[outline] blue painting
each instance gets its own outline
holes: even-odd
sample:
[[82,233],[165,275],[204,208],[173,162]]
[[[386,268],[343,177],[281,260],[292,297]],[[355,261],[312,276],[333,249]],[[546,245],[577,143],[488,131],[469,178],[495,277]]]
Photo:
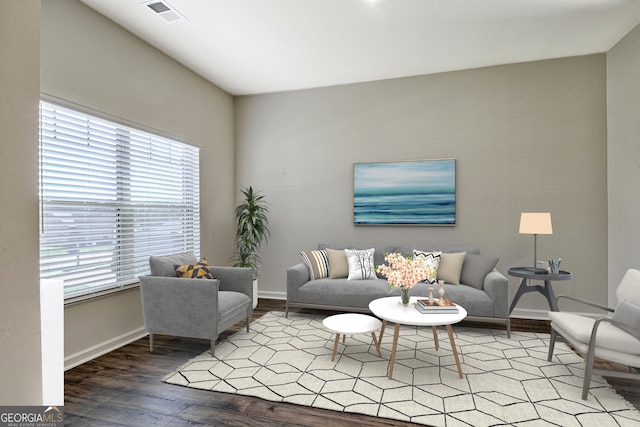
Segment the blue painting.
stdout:
[[429,160],[375,163],[354,163],[354,225],[455,225],[456,216],[455,179],[455,159]]

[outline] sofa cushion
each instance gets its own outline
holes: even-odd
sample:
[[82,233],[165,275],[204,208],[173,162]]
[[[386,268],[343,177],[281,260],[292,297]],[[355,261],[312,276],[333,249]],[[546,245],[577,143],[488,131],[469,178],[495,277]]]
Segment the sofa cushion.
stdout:
[[335,306],[362,308],[368,307],[368,304],[375,299],[388,296],[389,292],[389,287],[387,282],[383,279],[362,280],[350,281],[345,278],[335,279],[326,278],[318,280],[310,281],[301,286],[298,290],[298,298],[297,302],[307,304],[313,304]]
[[205,279],[214,279],[208,264],[204,258],[203,260],[197,263],[192,264],[174,265],[175,271],[178,277],[182,278]]
[[436,283],[437,279],[437,273],[441,258],[442,251],[433,251],[427,252],[413,249],[413,257],[415,257],[423,259],[426,268],[431,268],[436,272],[436,276],[428,278],[422,281],[427,283],[432,284]]
[[355,250],[345,249],[345,253],[347,258],[348,268],[348,280],[359,280],[376,279],[377,277],[375,273],[374,258],[375,249],[373,248],[363,250]]
[[313,250],[309,251],[301,251],[300,253],[306,266],[308,267],[310,275],[310,279],[314,280],[327,277],[329,276],[329,265],[326,250]]
[[154,276],[172,277],[176,277],[176,273],[174,265],[193,264],[199,262],[194,253],[190,251],[178,254],[162,256],[150,256],[149,260],[150,268],[150,274]]
[[467,252],[451,253],[442,252],[440,263],[438,269],[438,274],[437,276],[438,280],[443,280],[447,283],[459,285],[462,268],[465,258]]
[[329,277],[333,279],[338,278],[344,278],[348,277],[349,269],[346,254],[343,250],[339,250],[327,248],[326,250],[327,254],[329,269]]
[[460,278],[460,282],[478,289],[483,289],[484,281],[487,274],[494,269],[498,262],[499,258],[481,255],[466,254],[462,268]]

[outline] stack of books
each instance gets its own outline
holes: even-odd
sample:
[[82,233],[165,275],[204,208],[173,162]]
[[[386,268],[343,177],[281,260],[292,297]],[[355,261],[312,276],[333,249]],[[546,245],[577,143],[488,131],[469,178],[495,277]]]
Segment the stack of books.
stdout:
[[426,314],[433,314],[438,313],[447,314],[458,313],[458,307],[454,303],[447,299],[443,299],[441,302],[439,299],[434,299],[432,304],[430,304],[428,299],[419,299],[416,303],[416,309],[420,312]]

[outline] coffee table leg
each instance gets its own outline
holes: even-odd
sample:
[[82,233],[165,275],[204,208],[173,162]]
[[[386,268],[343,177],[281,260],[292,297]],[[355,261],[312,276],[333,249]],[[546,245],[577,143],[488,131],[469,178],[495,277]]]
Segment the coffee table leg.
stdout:
[[399,334],[400,328],[400,324],[396,322],[394,330],[394,336],[393,340],[391,356],[389,364],[388,379],[392,379],[394,365],[395,361],[397,345]]
[[337,333],[335,339],[335,341],[333,350],[332,359],[330,360],[334,361],[337,350],[338,345],[339,341],[340,335],[341,334]]
[[461,379],[463,378],[463,374],[461,368],[457,351],[454,339],[451,326],[450,325],[446,325],[447,330],[451,345],[459,375]]
[[381,357],[380,344],[377,339],[375,332],[371,332],[371,333],[375,347],[380,358]]
[[381,345],[382,340],[384,332],[386,327],[387,321],[385,320],[383,320],[380,332],[380,335],[378,341],[379,345]]
[[437,351],[439,350],[439,346],[437,333],[436,328],[435,326],[432,326],[432,329],[434,340],[436,352]]

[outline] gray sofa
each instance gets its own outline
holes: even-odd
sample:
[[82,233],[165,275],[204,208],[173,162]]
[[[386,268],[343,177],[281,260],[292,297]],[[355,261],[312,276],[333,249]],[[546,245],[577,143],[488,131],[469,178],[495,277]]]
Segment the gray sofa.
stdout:
[[[365,249],[374,248],[374,266],[383,264],[385,253],[399,252],[406,256],[411,256],[414,249],[426,252],[435,251],[452,254],[466,252],[460,274],[460,284],[445,283],[445,297],[464,307],[468,314],[466,320],[504,324],[510,337],[509,302],[509,290],[507,278],[494,268],[497,258],[482,256],[477,247],[436,247],[400,246],[332,245],[318,244],[318,250],[335,249],[339,250],[350,249]],[[368,305],[374,299],[389,296],[400,295],[400,288],[390,288],[386,279],[376,278],[365,280],[349,280],[345,278],[322,278],[311,280],[309,267],[302,261],[286,270],[287,290],[286,315],[290,308],[297,307],[353,312],[369,312]],[[430,287],[434,289],[434,296],[437,297],[438,286],[420,282],[411,289],[411,295],[428,297]]]
[[194,264],[198,261],[192,251],[174,255],[150,257],[150,275],[140,277],[140,286],[145,327],[150,336],[150,350],[153,351],[153,334],[160,334],[211,340],[211,355],[215,354],[215,343],[219,334],[240,321],[245,320],[248,333],[253,310],[252,306],[253,294],[253,274],[251,269],[229,267],[209,266],[214,279],[178,278],[174,265]]

